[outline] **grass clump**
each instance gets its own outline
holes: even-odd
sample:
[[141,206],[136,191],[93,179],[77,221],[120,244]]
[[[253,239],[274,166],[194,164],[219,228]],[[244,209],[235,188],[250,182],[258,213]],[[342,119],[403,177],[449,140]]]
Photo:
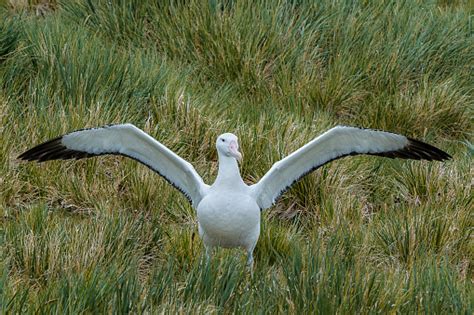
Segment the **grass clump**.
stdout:
[[[100,312],[141,313],[308,313],[473,313],[472,168],[473,49],[471,10],[467,1],[382,1],[376,2],[330,1],[220,1],[158,1],[52,1],[46,14],[34,14],[36,6],[46,2],[30,1],[24,9],[0,2],[0,269],[0,313]],[[75,129],[123,122],[134,123],[190,162],[209,184],[217,174],[217,158],[214,146],[216,135],[230,130],[239,136],[245,159],[241,169],[245,182],[254,183],[278,160],[332,126],[342,124],[385,129],[430,142],[449,152],[455,158],[445,163],[388,160],[369,157],[354,157],[333,162],[298,182],[263,218],[262,232],[255,253],[255,274],[251,278],[245,270],[245,259],[238,250],[219,250],[208,264],[197,233],[195,212],[182,195],[144,166],[120,157],[105,157],[75,162],[52,162],[40,165],[18,163],[16,156],[30,146]]]

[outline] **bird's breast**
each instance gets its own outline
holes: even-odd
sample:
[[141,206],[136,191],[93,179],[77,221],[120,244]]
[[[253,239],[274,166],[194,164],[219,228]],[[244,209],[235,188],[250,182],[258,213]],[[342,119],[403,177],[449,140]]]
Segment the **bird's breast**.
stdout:
[[222,192],[211,193],[202,200],[197,209],[197,213],[201,237],[203,237],[204,241],[213,245],[227,247],[246,246],[257,241],[260,228],[260,210],[254,199],[247,195],[228,191]]

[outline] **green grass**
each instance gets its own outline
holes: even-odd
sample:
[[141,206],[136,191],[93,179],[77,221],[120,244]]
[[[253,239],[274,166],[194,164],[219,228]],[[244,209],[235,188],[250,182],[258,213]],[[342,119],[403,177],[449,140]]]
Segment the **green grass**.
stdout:
[[[22,5],[0,0],[0,274],[0,313],[81,313],[104,312],[131,313],[448,313],[471,314],[474,310],[472,155],[474,92],[473,8],[469,1],[214,1],[111,1],[53,1],[43,16],[36,13],[37,0]],[[241,172],[246,182],[255,183],[273,163],[335,124],[344,124],[389,130],[432,143],[453,155],[453,160],[443,163],[393,160],[370,157],[354,157],[335,161],[298,182],[262,219],[262,231],[255,253],[255,267],[253,279],[246,270],[244,253],[239,250],[219,250],[208,265],[197,232],[195,212],[182,195],[145,167],[122,157],[104,157],[74,162],[20,163],[15,157],[31,146],[74,129],[131,121],[192,163],[207,183],[212,183],[217,171],[215,136],[227,131],[238,134],[244,156]]]

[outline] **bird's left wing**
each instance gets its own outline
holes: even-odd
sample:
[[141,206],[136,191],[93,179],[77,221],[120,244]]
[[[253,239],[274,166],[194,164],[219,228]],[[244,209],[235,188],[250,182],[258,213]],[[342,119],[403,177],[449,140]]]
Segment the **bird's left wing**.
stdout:
[[251,192],[262,210],[271,207],[278,197],[294,183],[307,174],[329,162],[350,155],[368,154],[392,158],[435,160],[443,161],[452,157],[450,155],[435,147],[417,140],[411,139],[404,136],[388,132],[344,126],[337,126],[324,133],[283,159],[275,163],[259,182],[251,186]]
[[190,163],[186,161],[162,144],[132,124],[120,124],[75,131],[39,145],[21,154],[19,158],[24,160],[41,162],[59,159],[78,159],[108,154],[121,155],[134,159],[155,171],[181,192],[191,201],[193,205],[197,206],[204,195],[208,187]]

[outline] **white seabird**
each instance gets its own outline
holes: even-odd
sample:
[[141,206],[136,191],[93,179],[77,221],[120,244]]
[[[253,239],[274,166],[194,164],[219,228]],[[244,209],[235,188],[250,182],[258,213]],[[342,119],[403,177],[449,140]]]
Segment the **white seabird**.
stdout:
[[228,132],[219,136],[216,142],[219,166],[217,178],[211,186],[205,184],[192,165],[146,133],[131,124],[120,124],[75,131],[41,144],[20,155],[19,159],[42,162],[59,159],[78,159],[108,154],[121,155],[134,159],[155,171],[186,196],[197,211],[198,229],[208,254],[216,246],[231,248],[240,247],[247,251],[247,264],[251,267],[253,263],[253,251],[260,235],[260,212],[272,206],[280,195],[295,182],[312,171],[333,160],[350,155],[366,154],[394,158],[433,160],[443,161],[452,158],[449,154],[431,145],[395,133],[343,126],[334,127],[276,163],[270,169],[256,184],[248,185],[242,180],[237,162],[243,157],[239,151],[238,137]]

